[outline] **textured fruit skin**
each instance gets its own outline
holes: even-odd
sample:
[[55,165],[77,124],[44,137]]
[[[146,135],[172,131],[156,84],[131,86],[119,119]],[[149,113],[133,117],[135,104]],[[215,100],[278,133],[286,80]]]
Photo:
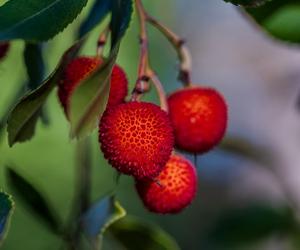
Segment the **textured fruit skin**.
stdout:
[[101,119],[99,127],[99,140],[105,158],[108,159],[109,163],[120,172],[125,174],[132,175],[139,179],[147,177],[152,178],[157,176],[168,160],[172,151],[174,143],[173,129],[167,113],[162,110],[158,106],[151,103],[141,102],[130,102],[111,107],[105,111]]
[[116,65],[113,68],[112,72],[111,79],[110,93],[107,106],[109,107],[123,103],[124,103],[126,97],[128,92],[128,82],[127,77],[124,71],[120,66]]
[[10,45],[8,42],[0,42],[0,60],[4,58],[6,55],[9,49]]
[[175,138],[175,143],[178,148],[193,153],[203,153],[209,151],[221,141],[225,133],[227,125],[227,106],[222,96],[215,90],[211,88],[197,87],[191,87],[176,91],[168,97],[169,113],[174,128]]
[[176,155],[172,155],[164,168],[155,180],[145,180],[136,182],[136,189],[146,208],[153,212],[162,214],[173,213],[178,213],[190,204],[196,195],[197,187],[197,177],[196,170],[192,163],[182,156]]
[[[73,92],[80,83],[80,81],[88,77],[95,70],[101,65],[102,61],[100,58],[90,57],[78,57],[71,61],[67,66],[60,80],[59,84],[58,93],[59,99],[64,109],[66,114],[67,114],[68,107],[70,102],[70,98]],[[113,68],[111,78],[111,84],[110,93],[107,106],[117,105],[118,104],[123,103],[128,91],[128,83],[127,78],[125,73],[120,66],[116,65]]]

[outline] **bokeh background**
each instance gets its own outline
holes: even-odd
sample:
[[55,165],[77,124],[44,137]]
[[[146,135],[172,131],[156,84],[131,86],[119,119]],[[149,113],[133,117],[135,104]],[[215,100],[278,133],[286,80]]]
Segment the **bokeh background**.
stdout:
[[[128,213],[158,224],[173,236],[183,250],[220,250],[224,249],[255,250],[278,250],[299,249],[293,245],[297,238],[281,232],[279,225],[289,223],[280,218],[289,213],[288,208],[293,208],[296,214],[300,203],[300,174],[299,170],[300,120],[298,97],[300,80],[300,48],[275,41],[262,32],[236,8],[219,0],[200,1],[194,0],[166,0],[162,1],[145,1],[146,6],[152,14],[165,23],[187,40],[193,56],[193,73],[192,78],[195,83],[215,87],[224,94],[229,106],[229,125],[227,135],[222,146],[205,155],[196,157],[199,180],[199,191],[196,199],[190,207],[180,214],[163,216],[149,213],[143,207],[134,189],[134,182],[130,177],[122,176],[116,195]],[[50,122],[48,126],[38,123],[35,137],[31,141],[8,148],[6,132],[2,135],[0,145],[0,185],[5,191],[10,192],[5,176],[5,167],[10,166],[32,182],[49,200],[62,219],[66,219],[70,210],[76,182],[76,157],[75,142],[69,139],[69,127],[54,91],[47,103]],[[28,211],[16,196],[16,207],[7,239],[3,245],[3,250],[32,249],[59,249],[62,244],[59,238],[44,228],[43,224]],[[7,58],[0,65],[0,115],[5,113],[19,87],[27,79],[22,54],[24,43],[15,40]],[[163,36],[149,26],[151,61],[158,73],[168,93],[181,86],[176,78],[178,64],[176,55]],[[115,184],[115,172],[102,157],[97,140],[97,130],[93,135],[93,191],[92,197],[94,201],[111,191]],[[44,55],[49,73],[53,70],[63,52],[71,45],[80,23],[89,9],[90,3],[83,13],[62,33],[45,45]],[[137,21],[135,15],[122,45],[118,63],[124,67],[128,73],[132,89],[136,76],[138,56]],[[91,56],[94,52],[98,28],[93,33],[82,53]],[[153,90],[144,100],[159,102]],[[194,156],[187,156],[194,162]]]

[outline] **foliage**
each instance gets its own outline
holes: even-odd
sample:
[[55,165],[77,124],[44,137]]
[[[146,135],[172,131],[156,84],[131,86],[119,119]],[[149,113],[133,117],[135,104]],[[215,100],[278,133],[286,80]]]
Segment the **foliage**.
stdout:
[[14,203],[10,195],[2,191],[0,193],[0,246],[5,238],[8,229],[9,223],[14,207]]
[[225,0],[225,2],[230,2],[236,5],[240,5],[246,7],[257,7],[262,5],[269,1],[272,1],[270,0]]
[[300,41],[300,33],[298,28],[300,24],[300,5],[299,1],[295,0],[288,0],[284,1],[278,0],[274,0],[260,7],[255,9],[247,8],[246,11],[265,31],[274,37],[281,40],[298,44]]

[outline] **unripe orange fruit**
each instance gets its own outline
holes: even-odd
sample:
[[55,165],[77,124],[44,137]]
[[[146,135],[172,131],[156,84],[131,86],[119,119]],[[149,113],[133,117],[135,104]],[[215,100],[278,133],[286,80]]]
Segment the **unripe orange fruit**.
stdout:
[[6,55],[8,51],[10,46],[9,42],[0,42],[0,60],[4,58]]
[[173,93],[168,97],[169,111],[175,134],[175,143],[178,148],[193,153],[203,153],[208,151],[218,144],[223,137],[225,133],[227,125],[227,106],[222,96],[215,89],[200,87],[191,87],[189,88],[182,89]]
[[169,159],[174,143],[173,130],[167,113],[162,110],[158,106],[151,103],[141,102],[128,102],[130,103],[121,104],[110,108],[105,111],[101,119],[99,127],[99,140],[104,156],[112,166],[122,173],[134,176],[139,179],[147,177],[151,178],[157,176]]
[[166,165],[155,180],[143,180],[141,181],[137,180],[136,185],[136,189],[146,208],[153,212],[162,214],[171,213],[177,213],[179,212],[190,204],[194,198],[197,190],[197,177],[196,170],[192,163],[182,156],[176,155],[172,155]]
[[[91,57],[78,57],[71,61],[67,66],[65,70],[59,83],[58,95],[61,103],[67,115],[70,102],[70,98],[73,92],[80,83],[80,82],[88,77],[99,67],[102,62],[101,58]],[[125,73],[121,67],[117,65],[115,65],[112,70],[111,80],[110,93],[107,105],[108,107],[119,104],[124,102],[128,89],[128,83],[127,78]]]

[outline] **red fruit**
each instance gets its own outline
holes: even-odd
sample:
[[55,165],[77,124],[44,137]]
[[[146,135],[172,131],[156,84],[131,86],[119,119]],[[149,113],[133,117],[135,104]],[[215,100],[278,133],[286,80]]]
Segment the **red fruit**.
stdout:
[[4,58],[6,55],[9,49],[10,45],[8,42],[0,42],[0,60]]
[[134,176],[139,179],[147,177],[151,178],[157,176],[169,159],[173,146],[174,140],[172,127],[168,115],[156,105],[151,103],[139,102],[128,102],[130,103],[121,104],[110,108],[105,111],[101,119],[99,127],[99,141],[105,157],[113,167],[122,173]]
[[215,90],[211,88],[195,87],[187,88],[175,92],[168,97],[169,111],[175,134],[175,143],[178,148],[194,153],[203,153],[211,149],[218,144],[223,137],[224,136],[227,124],[227,106],[222,96]]
[[[102,60],[98,58],[88,57],[79,57],[70,62],[63,74],[62,78],[59,83],[58,95],[61,103],[64,108],[66,115],[69,106],[70,98],[73,92],[83,79],[87,78],[91,73],[99,67],[102,62]],[[117,64],[113,68],[111,78],[111,85],[109,98],[108,102],[108,106],[116,105],[124,102],[124,100],[127,94],[127,87],[128,83],[125,72]]]
[[138,193],[144,204],[150,211],[163,214],[170,213],[177,213],[179,212],[190,204],[194,198],[197,190],[197,177],[196,170],[192,163],[182,156],[176,155],[172,155],[164,168],[155,180],[144,180],[135,182]]
[[116,64],[113,68],[112,72],[111,79],[110,93],[107,106],[109,107],[123,103],[124,103],[126,97],[128,92],[128,82],[127,77],[125,73],[121,67],[117,65]]

